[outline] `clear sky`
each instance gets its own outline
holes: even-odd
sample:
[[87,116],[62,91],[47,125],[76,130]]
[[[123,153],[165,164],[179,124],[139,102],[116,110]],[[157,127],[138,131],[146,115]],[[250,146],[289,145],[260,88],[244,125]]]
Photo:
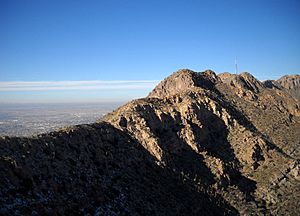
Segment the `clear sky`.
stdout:
[[[180,68],[189,68],[196,71],[211,69],[218,73],[226,71],[234,72],[234,60],[237,56],[240,71],[248,71],[261,80],[276,79],[285,74],[300,74],[300,0],[294,0],[180,0],[54,0],[0,0],[0,102],[25,102],[119,100],[145,96],[158,81]],[[82,87],[80,81],[87,81],[93,83],[98,80],[107,82],[99,83],[93,88]],[[64,89],[65,81],[79,81],[68,85]],[[46,83],[46,87],[39,88],[42,81]],[[117,84],[113,81],[118,81],[119,87],[114,88]],[[52,87],[59,85],[60,89]]]

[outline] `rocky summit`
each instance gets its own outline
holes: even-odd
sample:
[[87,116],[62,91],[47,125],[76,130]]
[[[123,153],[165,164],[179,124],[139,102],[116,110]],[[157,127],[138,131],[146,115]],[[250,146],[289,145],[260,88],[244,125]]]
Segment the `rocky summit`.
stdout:
[[259,81],[249,73],[234,74],[226,73],[217,75],[212,71],[196,72],[186,69],[175,72],[165,79],[145,98],[131,101],[93,124],[73,126],[49,133],[27,138],[9,137],[0,137],[0,215],[231,215],[299,215],[300,191],[300,112],[299,75],[285,76],[278,80]]

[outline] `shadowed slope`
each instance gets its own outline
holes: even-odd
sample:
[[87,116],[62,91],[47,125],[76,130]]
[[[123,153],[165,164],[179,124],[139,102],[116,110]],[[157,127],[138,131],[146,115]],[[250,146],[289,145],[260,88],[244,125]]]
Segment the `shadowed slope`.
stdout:
[[1,214],[11,214],[29,215],[33,214],[46,215],[69,214],[82,215],[86,214],[107,215],[197,215],[202,211],[207,215],[217,215],[226,212],[232,214],[236,214],[234,209],[228,205],[219,197],[212,197],[206,193],[202,193],[191,185],[185,183],[169,169],[157,166],[152,156],[137,142],[121,131],[106,123],[98,123],[96,124],[77,126],[64,131],[56,132],[36,138],[2,138],[0,142],[1,148],[1,206],[0,204]]

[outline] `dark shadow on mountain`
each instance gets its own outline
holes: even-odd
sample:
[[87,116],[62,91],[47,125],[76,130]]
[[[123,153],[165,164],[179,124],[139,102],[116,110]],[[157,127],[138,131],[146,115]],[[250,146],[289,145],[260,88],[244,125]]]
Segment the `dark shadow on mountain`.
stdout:
[[282,90],[283,88],[281,85],[274,80],[267,80],[263,82],[264,87],[271,89],[275,89]]
[[182,140],[178,134],[183,126],[181,122],[179,114],[174,118],[166,114],[162,114],[159,120],[158,117],[150,106],[144,106],[144,111],[140,113],[146,121],[152,133],[158,138],[159,138],[158,143],[160,147],[163,151],[163,155],[162,160],[166,163],[167,167],[192,179],[197,178],[202,181],[204,185],[208,186],[215,183],[214,176],[204,163],[202,155],[198,154],[183,140]]
[[227,171],[230,176],[231,183],[237,186],[246,195],[248,199],[253,199],[251,193],[255,192],[256,186],[256,182],[242,175],[238,170],[239,162],[235,155],[230,143],[228,141],[228,136],[229,132],[224,122],[220,117],[216,115],[211,111],[207,109],[199,103],[197,108],[195,104],[193,108],[198,120],[203,124],[201,128],[191,123],[197,141],[198,139],[199,143],[197,144],[211,155],[220,159],[225,162],[226,167]]
[[[149,106],[144,106],[144,111],[140,113],[145,119],[150,129],[155,136],[159,138],[159,145],[162,150],[163,148],[163,159],[167,164],[167,166],[181,173],[190,179],[196,179],[206,186],[212,185],[215,182],[214,175],[206,165],[201,154],[196,153],[185,141],[178,136],[182,127],[184,127],[181,121],[180,113],[178,113],[172,117],[166,114],[162,114],[159,119],[154,112]],[[200,151],[205,151],[210,155],[220,159],[225,162],[225,164],[227,171],[230,176],[230,184],[236,185],[246,196],[248,200],[253,200],[252,194],[256,188],[256,182],[245,177],[238,170],[239,163],[230,145],[227,140],[228,130],[222,119],[221,119],[213,113],[200,105],[200,108],[193,104],[196,107],[191,107],[202,125],[201,129],[191,121],[188,122],[192,129]]]
[[[236,210],[219,197],[212,197],[205,193],[197,190],[180,179],[169,167],[163,168],[156,165],[154,158],[136,141],[123,132],[106,123],[102,122],[89,125],[76,126],[72,130],[55,132],[32,138],[6,138],[0,140],[0,172],[1,176],[0,185],[0,214],[9,215],[19,214],[24,215],[116,215],[238,215]],[[186,163],[186,159],[191,160],[188,153],[182,153],[182,157],[175,162],[177,165]],[[188,165],[182,165],[184,170],[189,170]]]

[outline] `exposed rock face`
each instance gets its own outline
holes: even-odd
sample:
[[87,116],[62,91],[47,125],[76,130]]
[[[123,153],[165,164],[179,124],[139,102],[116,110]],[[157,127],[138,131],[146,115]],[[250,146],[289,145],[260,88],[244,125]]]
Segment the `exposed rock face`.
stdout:
[[200,87],[206,89],[210,89],[214,88],[214,85],[219,79],[213,71],[209,70],[207,70],[201,73],[199,73],[186,69],[185,69],[177,71],[170,76],[162,81],[158,85],[148,96],[149,97],[154,97],[161,98],[166,97],[172,95],[181,94],[185,92],[194,88]]
[[0,165],[1,169],[0,214],[41,214],[148,215],[299,215],[298,204],[300,200],[299,162],[300,154],[300,112],[298,103],[283,86],[274,82],[262,83],[248,73],[237,75],[225,73],[218,76],[211,70],[199,73],[188,70],[179,70],[164,80],[145,98],[132,101],[106,116],[96,124],[83,125],[52,133],[30,138],[1,138],[0,143]]
[[263,88],[263,84],[254,77],[249,73],[245,72],[242,73],[238,75],[228,73],[224,73],[219,75],[220,78],[223,82],[235,87],[240,88],[251,91],[257,93]]
[[286,89],[287,89],[290,94],[294,96],[294,97],[300,101],[300,75],[287,75],[282,77],[276,81],[278,83]]
[[284,76],[277,80],[278,83],[281,84],[284,88],[289,89],[298,89],[300,85],[300,75],[288,75]]

